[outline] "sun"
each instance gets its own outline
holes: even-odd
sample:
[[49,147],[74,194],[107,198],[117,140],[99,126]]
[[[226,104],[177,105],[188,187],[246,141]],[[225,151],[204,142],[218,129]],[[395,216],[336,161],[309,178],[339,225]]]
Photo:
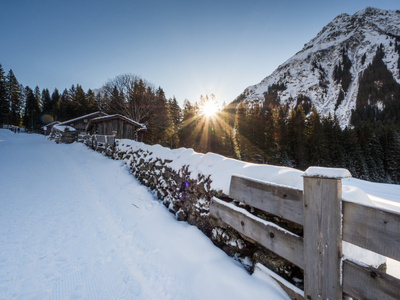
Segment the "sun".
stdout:
[[200,108],[201,113],[206,117],[210,118],[215,116],[218,112],[220,109],[219,104],[214,101],[212,101],[208,100],[203,103]]

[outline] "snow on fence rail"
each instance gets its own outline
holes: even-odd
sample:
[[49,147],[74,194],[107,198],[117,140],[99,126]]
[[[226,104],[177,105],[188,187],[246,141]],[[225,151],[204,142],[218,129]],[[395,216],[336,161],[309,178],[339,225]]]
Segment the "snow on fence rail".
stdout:
[[210,213],[245,236],[290,261],[304,270],[304,292],[286,283],[284,279],[277,280],[293,299],[342,299],[344,294],[361,299],[399,299],[400,280],[377,269],[343,257],[342,252],[342,240],[396,260],[400,260],[400,213],[373,207],[369,207],[342,200],[342,187],[341,178],[347,177],[348,172],[329,172],[322,173],[314,168],[309,168],[303,175],[303,191],[289,187],[281,186],[244,177],[232,175],[229,197],[253,207],[303,225],[303,237],[294,234],[273,223],[261,219],[249,213],[248,211],[214,197],[211,202]]

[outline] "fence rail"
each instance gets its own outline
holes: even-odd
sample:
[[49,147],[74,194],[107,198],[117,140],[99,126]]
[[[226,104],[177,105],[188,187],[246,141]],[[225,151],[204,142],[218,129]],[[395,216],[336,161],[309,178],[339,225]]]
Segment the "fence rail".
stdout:
[[[244,202],[251,206],[278,216],[302,225],[304,217],[303,212],[303,191],[278,185],[270,184],[260,181],[255,180],[250,178],[237,176],[233,175],[231,179],[230,192],[229,191],[230,197],[236,200]],[[268,198],[268,202],[264,200]]]
[[94,134],[96,135],[84,134],[79,134],[78,137],[78,142],[81,142],[92,148],[97,151],[101,151],[105,152],[106,155],[112,155],[115,149],[115,144],[116,140],[114,135],[100,135]]
[[232,176],[229,196],[248,205],[302,225],[304,229],[304,236],[300,237],[272,223],[261,219],[249,213],[248,211],[214,197],[211,202],[210,213],[252,241],[256,242],[298,266],[304,270],[304,294],[292,291],[289,293],[293,299],[342,299],[344,294],[361,299],[399,299],[400,280],[379,270],[355,261],[344,260],[342,253],[342,240],[396,260],[400,260],[400,213],[362,205],[342,200],[342,191],[341,178],[317,176],[303,176],[303,191],[296,189],[239,176]]
[[378,208],[364,206],[354,203],[343,201],[343,240],[372,251],[394,259],[400,261],[400,215],[395,212]]

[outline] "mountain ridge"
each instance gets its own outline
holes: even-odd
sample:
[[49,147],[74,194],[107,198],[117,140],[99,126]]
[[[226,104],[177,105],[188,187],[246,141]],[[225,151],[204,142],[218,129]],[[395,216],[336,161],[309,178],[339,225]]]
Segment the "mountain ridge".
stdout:
[[[336,114],[342,127],[350,125],[351,111],[357,107],[360,84],[364,71],[372,64],[380,48],[384,55],[382,60],[396,82],[400,87],[400,10],[393,11],[383,10],[376,8],[368,7],[352,15],[340,14],[329,23],[297,53],[282,64],[270,75],[265,78],[259,83],[246,88],[240,97],[243,101],[262,102],[268,105],[271,98],[275,97],[275,102],[293,107],[300,103],[309,106],[314,105],[321,115]],[[384,105],[385,99],[372,102],[381,109]],[[377,89],[382,84],[378,82]]]

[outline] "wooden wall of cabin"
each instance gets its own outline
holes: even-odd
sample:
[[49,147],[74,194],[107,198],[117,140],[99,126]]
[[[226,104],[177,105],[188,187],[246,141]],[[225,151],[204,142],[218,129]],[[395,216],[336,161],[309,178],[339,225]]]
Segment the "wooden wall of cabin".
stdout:
[[95,124],[92,130],[92,134],[94,133],[102,135],[112,135],[114,130],[115,131],[117,132],[116,138],[119,139],[129,139],[136,140],[138,139],[137,132],[136,134],[137,127],[129,123],[122,121],[124,120],[117,119],[119,120],[106,120],[102,122],[99,122]]

